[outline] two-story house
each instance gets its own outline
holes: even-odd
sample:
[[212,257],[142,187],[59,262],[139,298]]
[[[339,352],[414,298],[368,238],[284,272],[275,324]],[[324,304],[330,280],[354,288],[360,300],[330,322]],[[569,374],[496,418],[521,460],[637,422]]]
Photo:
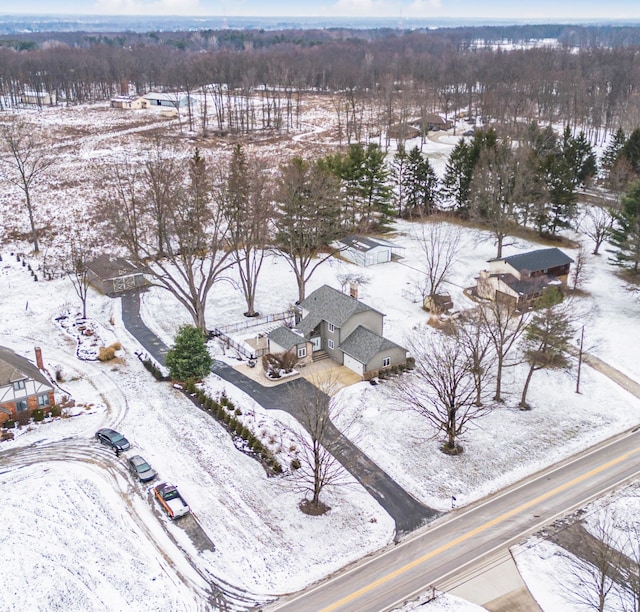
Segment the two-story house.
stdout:
[[557,248],[547,248],[490,260],[488,270],[482,270],[477,280],[477,293],[479,297],[509,303],[519,308],[528,307],[541,293],[546,287],[555,285],[561,288],[566,285],[573,259]]
[[[0,423],[16,418],[21,413],[41,408],[45,409],[55,404],[54,389],[51,383],[35,364],[6,347],[0,346]],[[41,353],[36,348],[36,358],[41,360]]]
[[[313,354],[324,350],[336,362],[349,368],[360,375],[397,365],[406,364],[406,349],[383,337],[383,314],[354,298],[324,284],[299,304],[296,325],[291,337],[298,340],[291,347],[301,352],[302,346],[309,346]],[[283,346],[278,342],[283,334],[278,328],[269,334],[270,343],[275,342],[277,346]]]

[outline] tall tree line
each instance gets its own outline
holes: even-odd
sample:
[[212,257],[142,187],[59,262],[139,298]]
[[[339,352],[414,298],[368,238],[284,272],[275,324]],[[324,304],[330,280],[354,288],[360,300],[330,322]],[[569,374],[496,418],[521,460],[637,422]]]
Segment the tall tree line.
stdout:
[[[640,83],[640,68],[636,59],[637,45],[615,46],[613,30],[608,38],[603,31],[574,40],[567,33],[567,46],[533,48],[505,51],[471,44],[472,31],[383,31],[356,34],[348,31],[329,33],[294,31],[261,37],[245,32],[207,32],[138,35],[66,37],[62,35],[35,43],[0,47],[0,103],[2,107],[27,104],[24,92],[56,94],[33,104],[76,104],[107,100],[114,95],[131,91],[142,95],[150,90],[199,91],[218,85],[215,120],[222,129],[296,129],[300,90],[338,93],[335,109],[345,143],[362,142],[393,127],[403,130],[412,119],[421,118],[437,110],[456,122],[462,109],[517,130],[521,118],[546,124],[557,121],[568,124],[574,132],[582,130],[591,142],[622,126],[630,132],[640,121],[640,112],[635,101]],[[257,108],[249,100],[261,100]]]

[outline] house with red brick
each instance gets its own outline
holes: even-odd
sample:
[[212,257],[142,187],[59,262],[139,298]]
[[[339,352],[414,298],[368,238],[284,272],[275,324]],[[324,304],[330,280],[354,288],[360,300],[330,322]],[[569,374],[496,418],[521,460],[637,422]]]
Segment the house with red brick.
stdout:
[[39,408],[46,410],[55,403],[54,389],[52,384],[42,372],[43,367],[40,350],[36,348],[36,357],[39,367],[29,360],[19,355],[7,347],[0,346],[0,423],[15,419],[26,411],[31,412]]

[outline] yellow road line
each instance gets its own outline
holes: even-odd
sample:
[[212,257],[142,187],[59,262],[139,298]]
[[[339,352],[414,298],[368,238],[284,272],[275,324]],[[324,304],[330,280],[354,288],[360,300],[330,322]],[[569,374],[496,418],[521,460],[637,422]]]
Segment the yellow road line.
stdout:
[[634,454],[639,452],[640,448],[636,448],[580,476],[506,512],[460,536],[388,574],[323,609],[322,612],[332,612],[386,583],[457,545],[543,501],[584,481],[626,460]]

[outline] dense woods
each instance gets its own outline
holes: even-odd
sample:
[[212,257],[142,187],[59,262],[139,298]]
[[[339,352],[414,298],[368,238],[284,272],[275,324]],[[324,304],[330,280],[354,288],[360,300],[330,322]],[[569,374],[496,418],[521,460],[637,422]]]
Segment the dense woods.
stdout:
[[[3,107],[24,105],[24,92],[43,92],[50,95],[34,104],[76,104],[106,100],[115,95],[162,90],[190,92],[206,90],[217,98],[215,113],[217,128],[295,130],[299,91],[340,92],[336,107],[344,142],[359,142],[380,132],[381,127],[402,132],[402,126],[437,110],[455,122],[462,110],[492,122],[514,127],[524,118],[546,124],[557,121],[583,131],[589,140],[602,139],[621,126],[629,131],[640,123],[638,96],[640,64],[637,60],[640,28],[593,26],[551,26],[547,25],[402,31],[388,29],[366,30],[339,29],[274,31],[242,30],[100,34],[72,33],[41,33],[0,37],[0,103]],[[261,94],[263,108],[243,108],[240,99]],[[530,41],[554,38],[546,47]]]

